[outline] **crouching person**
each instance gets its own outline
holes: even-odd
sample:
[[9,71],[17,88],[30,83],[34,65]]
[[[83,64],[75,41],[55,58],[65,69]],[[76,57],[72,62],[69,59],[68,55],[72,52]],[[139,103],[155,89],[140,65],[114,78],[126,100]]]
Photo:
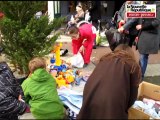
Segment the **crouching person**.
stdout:
[[29,66],[30,76],[22,83],[22,87],[24,92],[26,102],[28,102],[29,103],[31,112],[36,119],[63,119],[65,115],[64,108],[62,103],[59,98],[56,87],[56,82],[54,78],[46,71],[46,63],[45,59],[40,57],[35,57],[37,58],[33,58],[29,63],[28,68]]
[[90,63],[90,59],[92,52],[92,50],[95,38],[96,38],[96,28],[91,24],[85,24],[81,25],[78,29],[78,27],[74,26],[69,29],[68,35],[71,37],[72,37],[72,48],[73,54],[77,54],[79,52],[81,53],[84,60],[84,64],[85,62],[84,67],[85,67]]
[[103,56],[100,60],[99,64],[98,64],[89,78],[85,86],[83,94],[84,94],[82,107],[78,116],[77,115],[77,119],[127,119],[128,117],[128,109],[132,106],[135,101],[137,97],[138,89],[141,77],[141,73],[139,64],[135,61],[134,53],[131,48],[127,45],[122,44],[118,46],[117,46],[115,50],[112,52]]
[[0,65],[0,120],[18,120],[18,116],[23,114],[25,111],[27,107],[27,106],[23,99],[23,92],[21,87],[16,80],[16,79],[13,74],[11,70],[7,64],[5,62],[1,62]]

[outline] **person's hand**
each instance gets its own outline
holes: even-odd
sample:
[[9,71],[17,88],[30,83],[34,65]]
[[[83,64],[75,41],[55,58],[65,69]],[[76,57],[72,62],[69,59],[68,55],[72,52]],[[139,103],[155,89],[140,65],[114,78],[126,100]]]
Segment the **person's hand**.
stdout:
[[23,96],[19,95],[18,100],[22,99],[22,97]]
[[21,95],[19,95],[18,100],[22,102],[26,102],[23,100]]
[[78,14],[77,15],[76,13],[75,18],[78,18]]
[[123,20],[120,21],[121,24],[125,24],[125,21]]
[[73,20],[69,22],[71,23],[69,24],[74,24],[75,22],[75,20]]
[[118,32],[122,33],[124,31],[124,27],[123,26],[119,28],[118,27]]
[[82,45],[79,50],[80,53],[81,51],[84,55],[84,51],[85,49],[83,45]]
[[136,28],[138,30],[142,29],[142,25],[137,25]]
[[138,43],[139,38],[138,35],[135,39],[135,42]]

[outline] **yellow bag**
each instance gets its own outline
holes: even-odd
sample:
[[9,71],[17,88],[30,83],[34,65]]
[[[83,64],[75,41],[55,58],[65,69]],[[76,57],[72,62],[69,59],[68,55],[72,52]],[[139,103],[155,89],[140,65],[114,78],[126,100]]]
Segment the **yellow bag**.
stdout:
[[99,45],[101,41],[101,37],[99,31],[97,31],[96,34],[96,45]]

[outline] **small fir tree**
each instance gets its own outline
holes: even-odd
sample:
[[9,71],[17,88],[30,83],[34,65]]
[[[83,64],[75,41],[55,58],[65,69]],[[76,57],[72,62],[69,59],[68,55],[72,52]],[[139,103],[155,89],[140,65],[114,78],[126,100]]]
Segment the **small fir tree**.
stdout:
[[51,51],[53,45],[59,35],[58,33],[53,36],[54,37],[49,38],[48,35],[54,30],[55,30],[60,27],[64,20],[64,18],[59,18],[52,20],[54,21],[49,22],[49,17],[45,15],[44,15],[37,19],[34,14],[39,11],[42,11],[46,3],[45,1],[0,1],[0,12],[1,10],[4,14],[4,18],[0,21],[0,26],[3,37],[2,40],[1,45],[4,49],[4,53],[14,66],[22,72],[20,73],[24,73],[28,74],[28,63],[33,57],[38,56],[43,56],[47,54]]

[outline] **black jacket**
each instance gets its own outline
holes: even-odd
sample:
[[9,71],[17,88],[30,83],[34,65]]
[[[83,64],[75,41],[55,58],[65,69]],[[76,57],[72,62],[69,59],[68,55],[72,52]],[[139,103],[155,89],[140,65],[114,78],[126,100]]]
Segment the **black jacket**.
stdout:
[[89,10],[89,11],[91,18],[90,18],[92,22],[98,22],[99,19],[101,19],[100,8],[100,2],[98,1],[92,1],[92,6]]
[[[150,4],[156,4],[156,18],[145,18],[141,19],[142,28],[139,36],[138,47],[139,52],[142,54],[157,54],[159,49],[160,39],[159,32],[160,34],[160,13],[159,15],[160,11],[160,1],[151,1],[147,3]],[[150,3],[153,2],[155,3]]]
[[[0,65],[0,119],[16,119],[18,118],[18,115],[20,115],[24,113],[27,105],[26,104],[26,103],[19,101],[18,98],[20,94],[23,96],[22,88],[21,87],[16,81],[16,79],[13,74],[11,70],[5,62],[1,62]],[[12,118],[11,117],[12,115]]]

